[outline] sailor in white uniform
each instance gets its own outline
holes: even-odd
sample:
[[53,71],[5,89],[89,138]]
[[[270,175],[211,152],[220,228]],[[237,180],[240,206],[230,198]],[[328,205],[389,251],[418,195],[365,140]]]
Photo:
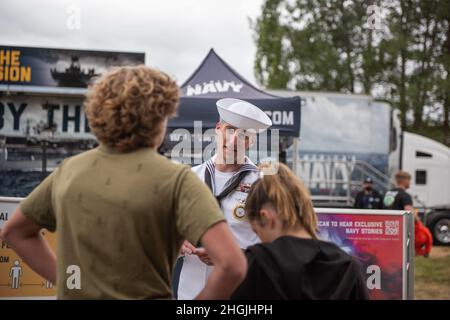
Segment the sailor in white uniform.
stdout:
[[[219,203],[227,221],[239,245],[243,249],[261,241],[252,230],[245,214],[244,207],[248,192],[251,186],[259,177],[258,169],[245,154],[251,145],[257,133],[261,133],[272,125],[270,118],[255,105],[239,99],[226,98],[220,100],[216,103],[221,120],[216,124],[217,144],[217,154],[201,165],[192,168],[199,178],[209,186]],[[204,249],[185,241],[182,248],[181,253],[184,257],[178,284],[177,298],[181,300],[194,299],[204,286],[213,267],[209,258]]]

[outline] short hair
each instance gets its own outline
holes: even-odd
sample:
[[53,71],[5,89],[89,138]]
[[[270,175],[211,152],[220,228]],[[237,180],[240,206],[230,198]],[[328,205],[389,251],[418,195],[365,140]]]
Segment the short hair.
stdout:
[[254,183],[253,183],[246,201],[245,208],[246,213],[250,221],[261,221],[260,211],[264,205],[272,205],[276,210],[279,217],[283,224],[283,228],[297,228],[302,227],[315,239],[317,239],[317,217],[313,207],[310,193],[308,189],[296,175],[291,171],[289,167],[282,163],[267,163],[259,165],[261,172],[270,172]]
[[122,152],[131,151],[143,147],[156,147],[156,138],[161,132],[161,125],[166,118],[174,116],[177,112],[179,99],[179,87],[166,73],[144,66],[118,67],[100,77],[89,89],[85,103],[85,109],[91,131],[101,143],[117,149]]
[[408,172],[401,170],[396,173],[395,178],[397,182],[400,181],[407,180],[411,179],[411,175]]

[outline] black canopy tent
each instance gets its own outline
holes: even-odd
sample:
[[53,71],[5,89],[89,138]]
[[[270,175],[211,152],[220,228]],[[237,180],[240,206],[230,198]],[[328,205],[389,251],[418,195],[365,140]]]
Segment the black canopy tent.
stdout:
[[[220,98],[235,98],[247,101],[261,108],[271,118],[273,125],[267,132],[269,137],[273,129],[278,129],[280,137],[278,149],[280,160],[284,162],[287,147],[292,144],[296,145],[300,133],[301,111],[301,102],[300,97],[279,97],[265,92],[255,87],[235,71],[211,49],[200,65],[181,87],[182,92],[177,116],[169,121],[165,142],[160,151],[169,155],[174,146],[180,142],[179,137],[171,134],[178,129],[184,129],[194,133],[194,125],[196,121],[201,121],[202,132],[208,129],[214,128],[219,118],[216,103]],[[198,155],[194,153],[183,155],[183,162],[192,162]],[[203,149],[208,142],[202,140]],[[267,142],[269,147],[272,140],[268,138]]]
[[295,137],[299,137],[301,116],[300,101],[300,97],[292,97],[288,98],[280,97],[264,92],[256,88],[235,71],[211,49],[200,65],[181,87],[182,93],[177,117],[172,119],[168,123],[169,130],[178,128],[193,129],[194,125],[194,121],[202,121],[202,129],[214,128],[216,123],[219,119],[219,115],[216,107],[216,100],[223,98],[235,98],[244,100],[254,104],[266,112],[273,122],[271,129],[280,129],[280,135]]

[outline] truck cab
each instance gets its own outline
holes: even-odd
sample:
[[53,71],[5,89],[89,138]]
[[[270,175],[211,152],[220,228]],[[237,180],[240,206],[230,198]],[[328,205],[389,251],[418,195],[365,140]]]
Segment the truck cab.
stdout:
[[450,148],[434,140],[409,132],[403,132],[402,137],[402,149],[400,163],[402,169],[408,172],[412,175],[411,187],[407,191],[412,195],[414,202],[414,207],[418,209],[425,223],[430,230],[436,244],[450,244]]

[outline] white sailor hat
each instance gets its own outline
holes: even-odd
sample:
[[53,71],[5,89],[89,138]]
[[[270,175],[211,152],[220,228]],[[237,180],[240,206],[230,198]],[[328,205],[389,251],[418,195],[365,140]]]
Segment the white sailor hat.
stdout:
[[272,121],[270,119],[261,109],[250,103],[239,99],[229,98],[223,98],[216,102],[217,107],[220,117],[220,119],[237,128],[247,130],[254,130],[259,133],[262,132],[272,125]]

